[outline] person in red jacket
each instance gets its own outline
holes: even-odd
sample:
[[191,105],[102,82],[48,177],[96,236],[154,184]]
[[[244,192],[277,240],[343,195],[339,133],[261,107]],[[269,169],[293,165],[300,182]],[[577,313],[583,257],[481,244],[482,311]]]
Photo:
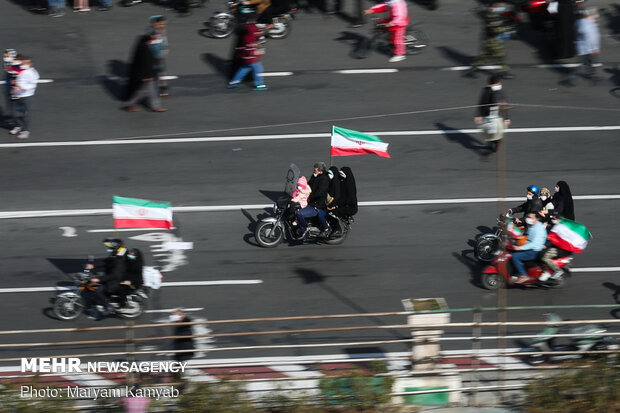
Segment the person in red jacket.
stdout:
[[391,42],[394,47],[394,55],[389,60],[389,62],[398,62],[404,60],[406,52],[405,39],[406,29],[409,23],[408,10],[405,0],[389,0],[378,4],[364,11],[365,15],[370,14],[388,12],[390,18],[379,21],[386,24],[391,34]]
[[262,77],[263,67],[260,58],[264,53],[264,49],[260,47],[259,40],[262,34],[256,24],[256,15],[251,15],[246,22],[245,33],[242,37],[241,44],[237,49],[236,55],[242,62],[241,66],[228,84],[228,88],[237,88],[244,77],[251,71],[253,72],[254,90],[266,90],[267,88]]

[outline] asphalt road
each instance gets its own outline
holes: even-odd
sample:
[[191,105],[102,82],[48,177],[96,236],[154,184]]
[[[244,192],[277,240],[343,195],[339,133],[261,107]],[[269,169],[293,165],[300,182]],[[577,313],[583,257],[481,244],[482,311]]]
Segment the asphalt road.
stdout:
[[[411,19],[432,37],[432,46],[396,65],[388,65],[387,56],[377,52],[364,61],[349,57],[353,42],[370,28],[348,29],[345,19],[301,12],[288,39],[268,42],[264,64],[267,72],[294,72],[289,76],[266,77],[270,91],[225,90],[224,66],[231,49],[230,40],[214,40],[201,35],[207,15],[218,7],[213,3],[186,18],[170,15],[169,33],[171,50],[168,73],[180,78],[171,81],[171,97],[165,101],[166,114],[119,112],[120,83],[107,77],[119,75],[136,36],[144,30],[147,17],[163,10],[151,4],[53,19],[29,14],[13,3],[0,5],[4,23],[0,29],[2,47],[12,47],[32,56],[42,78],[54,80],[39,86],[33,110],[32,138],[20,143],[7,134],[0,148],[0,212],[110,208],[112,194],[169,201],[176,207],[267,204],[282,188],[288,163],[295,162],[308,175],[315,160],[328,160],[329,137],[248,140],[249,136],[273,134],[328,133],[332,124],[362,131],[433,131],[473,128],[473,108],[486,77],[462,78],[461,72],[443,69],[467,64],[476,53],[479,27],[470,2],[444,0],[440,9],[432,12],[410,3]],[[512,205],[473,203],[361,207],[349,239],[342,246],[282,245],[270,251],[256,246],[251,231],[257,219],[267,213],[259,209],[176,213],[174,239],[194,243],[193,249],[174,259],[156,250],[162,239],[145,238],[143,231],[120,234],[147,253],[149,263],[176,267],[165,274],[166,281],[261,280],[260,284],[163,288],[154,294],[151,309],[165,309],[179,306],[204,308],[196,315],[210,320],[391,311],[401,311],[401,298],[444,296],[452,308],[495,305],[498,296],[477,286],[476,277],[482,267],[472,258],[471,239],[493,223],[498,210]],[[335,158],[336,166],[349,165],[356,174],[359,201],[382,201],[522,196],[529,183],[552,188],[557,180],[567,180],[575,195],[618,195],[618,131],[547,131],[508,134],[504,162],[493,156],[486,160],[476,133],[382,136],[390,145],[391,160],[370,156]],[[618,80],[618,3],[602,1],[595,4],[613,15],[603,14],[603,80],[594,85],[582,80],[573,89],[558,85],[559,69],[535,67],[543,62],[529,40],[509,42],[509,61],[517,78],[505,82],[515,128],[538,128],[618,126],[618,101],[614,93]],[[89,255],[103,253],[99,239],[114,232],[89,232],[113,228],[110,215],[2,219],[0,230],[3,248],[0,288],[47,287],[62,282]],[[614,304],[617,272],[576,272],[563,290],[508,290],[508,305]],[[617,200],[577,200],[576,216],[596,236],[587,251],[575,258],[574,267],[619,267],[615,246]],[[96,325],[85,317],[68,324],[49,317],[49,292],[2,293],[0,329],[82,327]],[[408,338],[407,330],[385,329],[349,332],[215,338],[214,347]],[[318,320],[209,326],[215,333],[336,326],[401,324],[403,317],[326,322]],[[242,136],[242,140],[84,146],[33,146],[38,143],[98,141],[153,136],[160,138]],[[342,348],[211,353],[213,357],[332,353]],[[610,317],[610,310],[564,311],[562,316],[575,318]],[[335,70],[397,68],[395,73],[341,74]],[[1,350],[1,357],[50,353],[52,349],[18,351]],[[50,341],[59,335],[27,335],[27,341]],[[73,335],[71,339],[108,337],[107,333]],[[542,312],[524,312],[525,319],[540,320]],[[381,347],[387,351],[405,351],[406,344]],[[24,341],[24,336],[3,336],[7,343]],[[161,312],[145,316],[144,321],[161,319]],[[70,238],[62,227],[73,227],[77,236]],[[169,332],[163,328],[145,334],[152,336]],[[120,324],[108,318],[97,325]],[[462,313],[454,319],[465,321],[471,317]]]

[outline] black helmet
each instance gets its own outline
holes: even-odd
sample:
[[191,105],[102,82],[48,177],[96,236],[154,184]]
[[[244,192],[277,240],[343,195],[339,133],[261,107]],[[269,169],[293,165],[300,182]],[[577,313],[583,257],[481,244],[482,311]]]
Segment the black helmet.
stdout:
[[116,251],[123,246],[123,242],[121,239],[115,238],[105,238],[102,242],[108,249],[112,249],[114,253]]

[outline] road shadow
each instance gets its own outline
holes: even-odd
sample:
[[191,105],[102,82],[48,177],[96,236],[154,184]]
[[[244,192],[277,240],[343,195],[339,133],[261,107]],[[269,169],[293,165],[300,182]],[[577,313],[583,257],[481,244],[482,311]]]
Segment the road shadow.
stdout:
[[465,54],[451,47],[447,46],[438,46],[437,49],[444,57],[449,59],[459,65],[464,66],[470,66],[474,60],[476,56]]
[[366,47],[367,42],[368,38],[361,34],[354,32],[348,31],[340,32],[339,36],[334,39],[336,41],[348,44],[350,47],[349,56],[353,58],[359,59],[363,58],[362,55],[361,50]]
[[412,0],[412,4],[413,3],[421,7],[425,8],[429,10],[435,10],[438,8],[440,0]]
[[464,133],[459,130],[450,127],[438,121],[435,125],[436,127],[444,132],[444,136],[448,141],[460,144],[463,147],[472,151],[480,156],[486,156],[492,152],[488,146],[470,134]]
[[224,59],[214,54],[210,53],[203,53],[202,56],[202,60],[206,63],[213,67],[218,74],[224,78],[228,79],[231,69],[231,64],[228,59]]
[[263,190],[259,190],[259,192],[267,197],[270,201],[275,202],[281,197],[286,195],[287,194],[283,191]]
[[469,280],[472,285],[476,287],[481,288],[480,276],[482,271],[486,264],[479,261],[474,257],[474,252],[473,248],[471,249],[463,249],[460,253],[454,252],[452,254],[454,258],[455,258],[468,269],[470,276]]
[[101,76],[100,75],[99,80],[106,91],[106,92],[116,100],[121,101],[125,100],[126,96],[126,79],[128,75],[130,67],[130,64],[126,62],[118,60],[109,60],[107,66],[107,75]]
[[48,261],[60,271],[66,274],[73,274],[84,270],[85,264],[87,263],[87,259],[58,258],[47,258]]
[[[313,269],[307,268],[296,268],[295,271],[304,284],[316,284],[327,293],[351,309],[356,313],[360,314],[369,313],[370,311],[329,285],[326,281],[330,278],[342,277],[355,278],[360,276],[356,274],[344,275],[339,275],[335,277],[327,276]],[[390,329],[387,329],[391,335],[398,339],[408,339],[410,336],[403,334],[399,331]],[[374,325],[385,326],[387,324],[377,317],[367,317]]]
[[241,209],[242,214],[249,220],[247,228],[249,233],[248,233],[243,236],[243,240],[248,244],[252,246],[258,247],[259,245],[255,240],[255,230],[258,223],[263,219],[271,215],[267,209],[263,210],[263,212],[259,214],[255,217],[246,210],[245,209]]
[[604,282],[602,285],[607,288],[611,290],[613,292],[612,297],[616,303],[620,304],[620,299],[619,301],[620,295],[620,285],[610,282]]
[[614,4],[610,6],[610,9],[604,8],[601,11],[602,15],[606,21],[607,28],[612,38],[620,42],[620,4]]

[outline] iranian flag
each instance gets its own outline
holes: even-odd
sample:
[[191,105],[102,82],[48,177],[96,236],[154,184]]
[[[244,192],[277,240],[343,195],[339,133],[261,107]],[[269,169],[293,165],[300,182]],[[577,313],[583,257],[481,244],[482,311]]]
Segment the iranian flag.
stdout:
[[588,241],[592,236],[591,234],[585,226],[569,219],[561,218],[559,223],[553,226],[548,236],[549,241],[559,248],[572,252],[579,253],[585,249],[588,243]]
[[155,228],[172,229],[172,210],[170,202],[161,202],[115,196],[113,198],[113,215],[115,228]]
[[510,220],[510,221],[507,226],[507,230],[510,235],[515,238],[518,238],[524,235],[524,233],[523,229],[516,225],[515,224],[513,220]]
[[355,131],[333,126],[331,138],[331,156],[337,156],[375,154],[382,157],[389,158],[388,150],[388,144],[383,142],[376,136],[365,134]]

